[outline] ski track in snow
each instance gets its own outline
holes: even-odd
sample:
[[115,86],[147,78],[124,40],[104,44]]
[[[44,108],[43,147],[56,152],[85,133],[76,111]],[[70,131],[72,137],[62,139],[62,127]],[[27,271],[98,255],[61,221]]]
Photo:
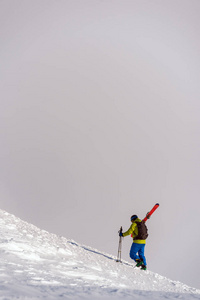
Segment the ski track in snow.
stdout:
[[159,299],[200,299],[200,290],[195,289],[177,281],[173,281],[155,273],[132,268],[135,265],[126,262],[116,263],[116,257],[100,252],[95,249],[81,245],[71,240],[51,234],[32,225],[27,223],[4,211],[0,210],[0,253],[1,257],[0,266],[0,300],[7,300],[46,299],[50,300],[63,299],[134,299],[142,300]]

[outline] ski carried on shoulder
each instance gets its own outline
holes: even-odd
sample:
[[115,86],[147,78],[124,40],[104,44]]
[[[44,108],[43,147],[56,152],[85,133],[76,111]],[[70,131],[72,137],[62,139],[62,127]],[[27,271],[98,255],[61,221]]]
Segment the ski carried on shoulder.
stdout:
[[143,222],[146,222],[151,216],[159,206],[159,205],[160,204],[156,203],[153,208],[152,208],[150,212],[147,213],[145,218],[141,221]]

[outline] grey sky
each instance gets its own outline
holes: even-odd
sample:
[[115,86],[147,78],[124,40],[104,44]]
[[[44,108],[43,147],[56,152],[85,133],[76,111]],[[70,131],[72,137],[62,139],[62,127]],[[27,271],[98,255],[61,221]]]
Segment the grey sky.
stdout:
[[[200,76],[200,0],[114,1],[61,1],[46,0],[40,1],[0,0],[0,83],[1,87],[0,134],[1,145],[0,194],[1,208],[47,230],[115,255],[117,254],[118,238],[117,232],[121,224],[126,230],[130,224],[130,216],[136,213],[142,218],[157,201],[161,204],[160,208],[148,223],[150,234],[146,249],[148,269],[199,288],[200,268],[199,257],[200,163],[200,96],[199,80]],[[129,248],[132,240],[128,237],[124,240],[122,257],[129,260]]]

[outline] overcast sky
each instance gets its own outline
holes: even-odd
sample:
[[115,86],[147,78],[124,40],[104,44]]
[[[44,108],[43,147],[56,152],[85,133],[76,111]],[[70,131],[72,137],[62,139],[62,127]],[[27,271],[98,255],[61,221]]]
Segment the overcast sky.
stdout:
[[[126,231],[130,225],[130,215],[137,214],[142,219],[157,201],[161,206],[148,222],[149,234],[146,249],[148,269],[199,288],[200,268],[199,252],[200,242],[199,227],[200,195],[200,58],[200,0],[194,0],[107,0],[57,0],[0,0],[0,139],[1,143],[0,152],[1,165],[0,172],[0,208],[44,229],[117,256],[118,232],[121,224]],[[122,258],[129,260],[130,236],[123,240]]]

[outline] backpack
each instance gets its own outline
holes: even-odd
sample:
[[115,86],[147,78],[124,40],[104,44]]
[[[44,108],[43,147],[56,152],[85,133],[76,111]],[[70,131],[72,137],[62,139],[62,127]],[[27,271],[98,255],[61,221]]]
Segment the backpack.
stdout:
[[134,240],[143,240],[147,239],[148,235],[148,230],[146,225],[145,222],[141,221],[143,222],[136,222],[138,229],[138,234],[135,238],[134,236]]

